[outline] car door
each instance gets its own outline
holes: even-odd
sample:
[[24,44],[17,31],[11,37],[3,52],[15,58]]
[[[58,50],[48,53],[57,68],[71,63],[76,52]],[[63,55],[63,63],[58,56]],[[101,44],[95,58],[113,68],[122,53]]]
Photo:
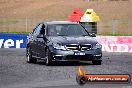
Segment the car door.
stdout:
[[34,31],[29,34],[30,46],[30,47],[33,55],[37,54],[35,52],[35,35],[37,28],[39,25],[39,24],[32,30]]
[[35,56],[39,56],[38,41],[37,35],[38,36],[39,35],[41,28],[42,24],[39,24],[35,29],[32,36],[32,50],[35,55]]
[[38,46],[37,44],[38,48],[39,57],[44,58],[45,54],[45,51],[46,43],[44,39],[45,35],[45,29],[46,31],[45,27],[46,28],[44,24],[42,24],[41,27],[41,29],[38,36],[40,37],[37,37],[37,42]]

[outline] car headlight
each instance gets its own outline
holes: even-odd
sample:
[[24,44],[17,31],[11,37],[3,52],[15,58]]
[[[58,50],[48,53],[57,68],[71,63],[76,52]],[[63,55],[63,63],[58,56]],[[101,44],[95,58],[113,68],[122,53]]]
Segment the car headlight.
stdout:
[[65,46],[58,44],[53,44],[53,46],[55,49],[62,50],[66,50]]
[[98,43],[94,45],[93,45],[92,49],[97,49],[102,48],[102,45]]

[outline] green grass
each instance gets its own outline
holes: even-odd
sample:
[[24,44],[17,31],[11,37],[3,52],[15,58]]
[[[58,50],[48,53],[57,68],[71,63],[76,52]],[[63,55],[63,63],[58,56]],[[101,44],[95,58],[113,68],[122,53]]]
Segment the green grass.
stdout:
[[107,32],[105,33],[98,33],[97,35],[110,36],[132,36],[132,34],[128,34],[118,33],[114,34]]
[[31,32],[0,32],[0,33],[4,33],[9,34],[7,33],[14,34],[29,34]]

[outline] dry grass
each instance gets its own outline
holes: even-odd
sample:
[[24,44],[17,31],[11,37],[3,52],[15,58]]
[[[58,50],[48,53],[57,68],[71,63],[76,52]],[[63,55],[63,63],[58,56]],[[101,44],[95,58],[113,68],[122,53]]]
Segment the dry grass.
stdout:
[[[130,1],[94,1],[88,2],[85,0],[1,0],[0,3],[0,18],[15,18],[17,19],[22,18],[26,19],[25,18],[45,19],[56,20],[67,20],[68,15],[76,8],[80,8],[84,11],[89,8],[91,8],[95,10],[100,17],[101,21],[100,22],[106,27],[100,27],[103,28],[98,31],[100,32],[104,31],[108,32],[111,31],[111,27],[108,26],[112,25],[107,22],[111,22],[113,19],[124,20],[132,20],[132,2]],[[25,31],[22,29],[20,30],[14,30],[17,31]],[[107,27],[107,29],[104,28]],[[131,32],[132,34],[132,31]]]

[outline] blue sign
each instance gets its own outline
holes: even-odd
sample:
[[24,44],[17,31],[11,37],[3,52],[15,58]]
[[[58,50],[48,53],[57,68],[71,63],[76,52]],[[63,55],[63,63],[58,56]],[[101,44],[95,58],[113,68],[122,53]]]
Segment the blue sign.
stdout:
[[0,33],[0,48],[26,48],[26,39],[28,35],[29,34],[12,34],[4,33]]

